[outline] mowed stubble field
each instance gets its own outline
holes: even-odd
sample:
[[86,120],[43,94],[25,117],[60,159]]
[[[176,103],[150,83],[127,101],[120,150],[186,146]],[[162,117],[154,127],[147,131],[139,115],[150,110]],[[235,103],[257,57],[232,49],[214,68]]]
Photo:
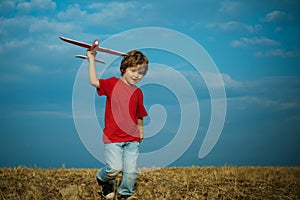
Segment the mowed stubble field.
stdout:
[[[153,200],[167,199],[171,200],[180,199],[192,200],[211,199],[293,199],[300,199],[300,167],[253,167],[249,166],[239,167],[228,166],[220,167],[198,167],[195,166],[187,168],[174,168],[144,169],[140,170],[137,180],[136,193],[136,199]],[[4,168],[0,169],[0,199],[48,199],[63,199],[67,200],[86,199],[101,199],[97,193],[99,189],[95,179],[96,169],[50,169],[28,168],[17,167],[19,168]],[[122,177],[120,173],[118,180]]]

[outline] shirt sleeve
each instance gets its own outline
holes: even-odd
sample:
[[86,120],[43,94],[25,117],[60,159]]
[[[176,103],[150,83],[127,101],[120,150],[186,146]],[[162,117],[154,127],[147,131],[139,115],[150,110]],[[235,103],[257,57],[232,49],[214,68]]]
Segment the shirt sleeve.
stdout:
[[108,95],[111,90],[111,89],[113,86],[112,87],[113,78],[108,78],[110,79],[99,79],[100,88],[97,88],[97,92],[98,96],[102,96],[103,95],[108,96]]
[[104,84],[100,82],[102,82],[102,80],[98,80],[99,82],[100,88],[96,88],[98,96],[100,96],[104,95],[104,91],[102,87],[103,85]]

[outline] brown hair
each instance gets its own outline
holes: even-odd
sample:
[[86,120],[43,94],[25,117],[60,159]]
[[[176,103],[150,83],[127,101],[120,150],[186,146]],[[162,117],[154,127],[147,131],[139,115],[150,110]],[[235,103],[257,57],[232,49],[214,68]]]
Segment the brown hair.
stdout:
[[128,52],[126,56],[122,59],[120,67],[121,75],[122,76],[123,76],[127,68],[132,67],[136,67],[138,65],[144,65],[145,67],[145,75],[148,69],[148,64],[149,62],[147,57],[141,52],[137,50],[133,50],[129,52]]

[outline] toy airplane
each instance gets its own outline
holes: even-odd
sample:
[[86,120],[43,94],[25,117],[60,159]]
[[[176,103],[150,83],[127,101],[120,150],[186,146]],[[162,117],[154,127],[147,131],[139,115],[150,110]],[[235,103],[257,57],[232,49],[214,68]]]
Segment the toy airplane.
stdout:
[[[59,38],[64,41],[72,44],[86,48],[91,51],[95,51],[94,52],[98,51],[107,53],[120,56],[125,56],[128,54],[117,51],[101,47],[99,47],[99,41],[97,40],[94,41],[92,45],[78,41],[63,37],[64,36],[60,36]],[[83,59],[87,59],[87,56],[81,55],[76,55],[75,57]],[[95,59],[96,62],[99,62],[105,64],[105,62],[104,61]]]

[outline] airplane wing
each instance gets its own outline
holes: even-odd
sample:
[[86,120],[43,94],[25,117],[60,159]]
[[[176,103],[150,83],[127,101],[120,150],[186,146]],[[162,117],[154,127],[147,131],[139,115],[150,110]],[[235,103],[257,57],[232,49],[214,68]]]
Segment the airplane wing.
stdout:
[[107,53],[120,56],[125,56],[128,54],[120,52],[113,50],[101,47],[98,47],[96,50],[98,51]]
[[[59,38],[64,41],[75,45],[83,47],[89,49],[93,46],[91,45],[86,43],[71,39],[63,37],[64,36],[60,36]],[[97,47],[96,51],[97,50],[98,51],[107,53],[120,56],[125,56],[128,54],[117,51],[101,47]]]
[[89,49],[92,45],[78,41],[67,38],[60,36],[59,38],[64,41],[72,44],[86,48],[88,48]]
[[[81,55],[77,55],[74,57],[84,59],[88,59],[87,56]],[[102,60],[95,59],[95,62],[98,62],[104,64],[106,63]]]

